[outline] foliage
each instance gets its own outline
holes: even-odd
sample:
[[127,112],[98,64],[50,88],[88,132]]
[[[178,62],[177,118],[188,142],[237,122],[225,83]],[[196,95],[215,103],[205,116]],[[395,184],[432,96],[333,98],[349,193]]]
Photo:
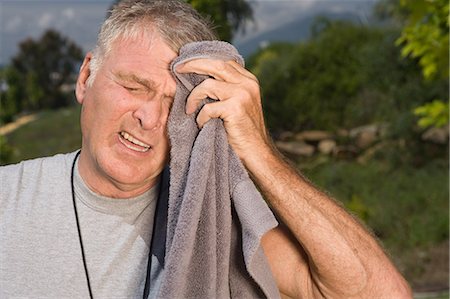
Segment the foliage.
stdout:
[[322,129],[333,130],[337,128],[351,128],[370,123],[384,122],[391,124],[391,133],[399,135],[411,134],[411,129],[414,125],[413,108],[437,98],[446,96],[449,84],[444,80],[436,80],[432,82],[423,82],[419,68],[414,61],[402,59],[395,43],[399,33],[396,29],[367,27],[341,21],[330,21],[321,19],[313,26],[315,36],[307,42],[295,44],[273,44],[253,55],[248,62],[250,68],[260,79],[263,97],[263,104],[269,128],[274,133],[285,130]]
[[20,76],[18,72],[13,68],[7,65],[0,74],[0,82],[4,82],[6,89],[1,91],[0,104],[0,124],[7,123],[13,121],[14,115],[20,111],[22,111],[23,99],[25,99],[24,91],[19,84],[14,84],[8,85],[8,82],[20,82]]
[[[445,0],[389,0],[384,2],[378,7],[383,7],[390,12],[391,16],[401,20],[404,27],[400,37],[396,40],[396,44],[402,47],[401,55],[404,57],[410,57],[418,60],[421,67],[424,78],[429,81],[435,80],[437,78],[449,79],[449,2]],[[418,124],[422,127],[428,127],[433,126],[437,127],[449,124],[448,112],[449,100],[446,96],[446,100],[438,99],[434,99],[432,103],[427,103],[415,109],[415,113],[419,118]]]
[[71,94],[70,86],[75,82],[73,75],[77,70],[82,58],[82,50],[72,41],[53,30],[47,30],[37,41],[30,38],[23,41],[19,44],[19,52],[12,59],[11,65],[7,67],[4,76],[8,89],[1,103],[2,112],[1,114],[3,121],[9,120],[13,114],[23,111],[34,111],[46,108],[56,108],[66,106],[70,103],[71,99],[64,90],[69,89]]
[[0,135],[0,165],[6,164],[10,162],[13,152],[13,148],[8,144],[6,139],[4,136]]
[[370,215],[370,211],[368,207],[363,203],[362,198],[355,194],[352,194],[350,201],[348,201],[345,205],[348,210],[353,213],[360,219],[366,222],[369,220]]
[[212,19],[215,25],[217,33],[221,40],[231,41],[233,37],[233,33],[241,29],[243,29],[247,21],[253,19],[253,11],[248,1],[242,0],[188,0],[187,2],[189,3],[198,11],[203,15]]
[[[243,0],[184,0],[189,3],[202,15],[208,19],[212,20],[216,31],[221,40],[231,41],[235,32],[239,30],[244,30],[245,24],[249,21],[253,20],[253,11],[249,1]],[[115,0],[111,8],[116,4],[122,0]],[[107,17],[109,15],[108,11]]]
[[374,17],[380,21],[389,23],[390,24],[395,24],[402,27],[406,21],[408,14],[405,8],[399,5],[399,0],[380,0],[375,3],[373,9],[373,13]]
[[449,78],[449,2],[446,0],[401,0],[400,3],[409,13],[406,26],[403,29],[401,36],[397,41],[397,45],[402,45],[402,55],[405,57],[410,56],[414,58],[418,58],[423,71],[425,79],[431,79],[435,76],[440,76],[445,78]]
[[449,123],[449,103],[439,100],[434,100],[433,102],[425,104],[422,106],[417,107],[414,111],[414,114],[421,117],[418,123],[420,127],[424,128],[432,126],[435,127],[443,127]]

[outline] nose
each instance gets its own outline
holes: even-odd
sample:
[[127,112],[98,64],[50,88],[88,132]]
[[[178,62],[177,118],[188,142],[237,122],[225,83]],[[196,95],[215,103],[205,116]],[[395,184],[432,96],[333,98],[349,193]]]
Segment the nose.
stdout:
[[133,113],[133,117],[138,121],[141,128],[145,130],[151,130],[159,128],[164,125],[167,118],[166,112],[164,111],[162,102],[158,99],[152,99],[152,100],[141,103],[140,104]]

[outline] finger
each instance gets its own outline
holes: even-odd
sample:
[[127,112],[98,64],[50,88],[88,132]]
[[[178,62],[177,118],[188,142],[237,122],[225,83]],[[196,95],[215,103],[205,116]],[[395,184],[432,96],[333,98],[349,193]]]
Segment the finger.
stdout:
[[198,106],[204,99],[209,98],[217,100],[224,100],[232,96],[231,91],[232,93],[233,88],[229,84],[222,81],[218,81],[213,79],[207,79],[193,89],[187,99],[186,108],[186,113],[190,114],[195,112]]
[[229,62],[217,59],[194,59],[183,64],[177,67],[176,71],[182,73],[194,73],[211,76],[218,80],[225,81],[233,83],[237,83],[240,74]]
[[206,122],[213,118],[219,118],[224,119],[225,117],[224,113],[227,111],[226,106],[226,102],[212,102],[214,103],[209,103],[204,105],[200,111],[196,119],[199,128],[203,128]]

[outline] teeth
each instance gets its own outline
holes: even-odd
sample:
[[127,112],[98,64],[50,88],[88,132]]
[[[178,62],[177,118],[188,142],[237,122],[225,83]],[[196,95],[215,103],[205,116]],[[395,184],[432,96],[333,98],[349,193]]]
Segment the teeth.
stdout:
[[144,152],[148,151],[150,149],[150,145],[148,145],[136,139],[132,136],[126,132],[121,132],[120,135],[125,139],[134,144],[139,146],[140,147],[135,147],[127,143],[122,142],[124,145],[133,150]]

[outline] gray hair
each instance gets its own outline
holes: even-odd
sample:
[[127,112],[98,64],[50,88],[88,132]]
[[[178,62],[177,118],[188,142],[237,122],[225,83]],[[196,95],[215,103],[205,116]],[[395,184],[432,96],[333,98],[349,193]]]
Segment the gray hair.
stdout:
[[166,1],[162,0],[123,0],[113,7],[110,15],[103,24],[99,33],[96,46],[94,50],[90,65],[91,74],[86,84],[91,85],[93,82],[96,74],[103,60],[111,50],[113,42],[120,37],[129,38],[137,37],[141,33],[156,30],[161,36],[168,46],[177,53],[182,46],[190,42],[206,40],[213,40],[217,39],[208,20],[204,18],[188,4],[182,1],[170,0]]

